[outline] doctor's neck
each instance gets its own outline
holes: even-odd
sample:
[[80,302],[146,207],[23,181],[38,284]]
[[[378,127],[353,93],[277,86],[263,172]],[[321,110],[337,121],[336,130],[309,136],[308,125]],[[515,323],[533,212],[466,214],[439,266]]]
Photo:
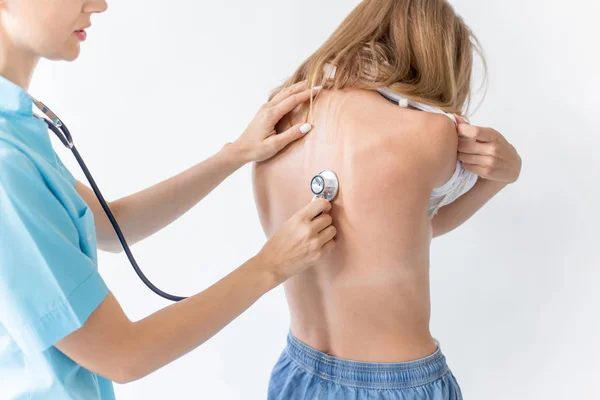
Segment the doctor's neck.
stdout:
[[39,57],[33,54],[24,52],[14,47],[3,33],[0,26],[0,75],[21,87],[27,92],[35,69],[39,61]]

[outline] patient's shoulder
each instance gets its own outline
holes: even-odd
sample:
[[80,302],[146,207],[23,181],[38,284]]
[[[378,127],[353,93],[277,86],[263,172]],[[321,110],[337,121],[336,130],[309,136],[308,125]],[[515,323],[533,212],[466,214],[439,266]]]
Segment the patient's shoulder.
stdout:
[[344,115],[350,122],[346,133],[353,136],[353,141],[359,144],[361,156],[357,158],[369,168],[376,168],[388,170],[392,173],[403,171],[416,174],[429,185],[435,187],[445,182],[451,175],[455,168],[458,142],[458,135],[453,121],[445,115],[403,108],[396,105],[374,91],[356,90],[347,93],[348,99],[344,101],[346,105]]
[[415,133],[415,139],[428,141],[432,145],[437,144],[443,146],[449,142],[457,143],[457,133],[455,123],[446,115],[405,108],[401,107],[385,98],[375,91],[367,90],[352,90],[346,92],[347,99],[343,102],[348,105],[348,114],[354,116],[355,121],[362,121],[364,125],[375,126],[397,137],[403,137],[395,132],[408,132]]

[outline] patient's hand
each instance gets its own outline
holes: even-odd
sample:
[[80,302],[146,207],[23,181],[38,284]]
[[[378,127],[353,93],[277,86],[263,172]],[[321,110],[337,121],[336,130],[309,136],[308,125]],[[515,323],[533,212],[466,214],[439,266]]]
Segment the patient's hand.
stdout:
[[458,129],[459,134],[468,138],[460,138],[458,148],[458,158],[463,164],[464,168],[476,174],[485,179],[501,182],[512,183],[516,181],[520,174],[522,164],[522,160],[515,148],[506,140],[502,134],[491,128],[485,128],[471,125],[465,122],[462,118],[458,117],[459,124]]

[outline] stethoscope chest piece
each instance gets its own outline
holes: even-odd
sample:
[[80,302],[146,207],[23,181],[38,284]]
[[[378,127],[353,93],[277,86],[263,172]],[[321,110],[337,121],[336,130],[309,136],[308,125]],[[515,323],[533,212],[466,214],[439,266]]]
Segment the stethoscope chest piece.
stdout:
[[310,184],[311,188],[311,191],[316,198],[323,198],[331,202],[337,195],[339,190],[339,182],[336,174],[332,171],[328,170],[324,170],[317,175],[313,177]]

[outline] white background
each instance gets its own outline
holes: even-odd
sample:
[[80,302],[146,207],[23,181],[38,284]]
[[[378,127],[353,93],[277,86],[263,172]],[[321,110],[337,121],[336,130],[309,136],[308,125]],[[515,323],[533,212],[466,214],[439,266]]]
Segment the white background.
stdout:
[[[600,399],[599,246],[598,222],[600,126],[597,115],[600,86],[598,3],[584,0],[565,1],[517,0],[493,1],[457,0],[452,2],[483,43],[490,68],[489,93],[471,122],[499,129],[517,148],[525,161],[520,181],[503,191],[461,229],[434,241],[432,249],[432,332],[439,339],[467,399]],[[110,2],[109,12],[96,18],[78,63],[42,63],[30,91],[50,105],[68,124],[85,159],[108,199],[115,199],[158,182],[212,155],[227,141],[237,139],[269,92],[326,39],[358,1],[331,0],[179,1],[131,0]],[[185,217],[133,249],[139,262],[150,278],[166,291],[187,295],[201,291],[258,252],[265,240],[254,207],[248,166],[232,176]],[[265,399],[269,373],[284,345],[289,315],[281,287],[268,294],[220,334],[193,353],[138,382],[116,388],[118,399]],[[100,271],[132,320],[138,320],[167,305],[143,286],[123,255],[100,254]],[[84,179],[73,159],[55,140],[60,156],[79,179]]]

